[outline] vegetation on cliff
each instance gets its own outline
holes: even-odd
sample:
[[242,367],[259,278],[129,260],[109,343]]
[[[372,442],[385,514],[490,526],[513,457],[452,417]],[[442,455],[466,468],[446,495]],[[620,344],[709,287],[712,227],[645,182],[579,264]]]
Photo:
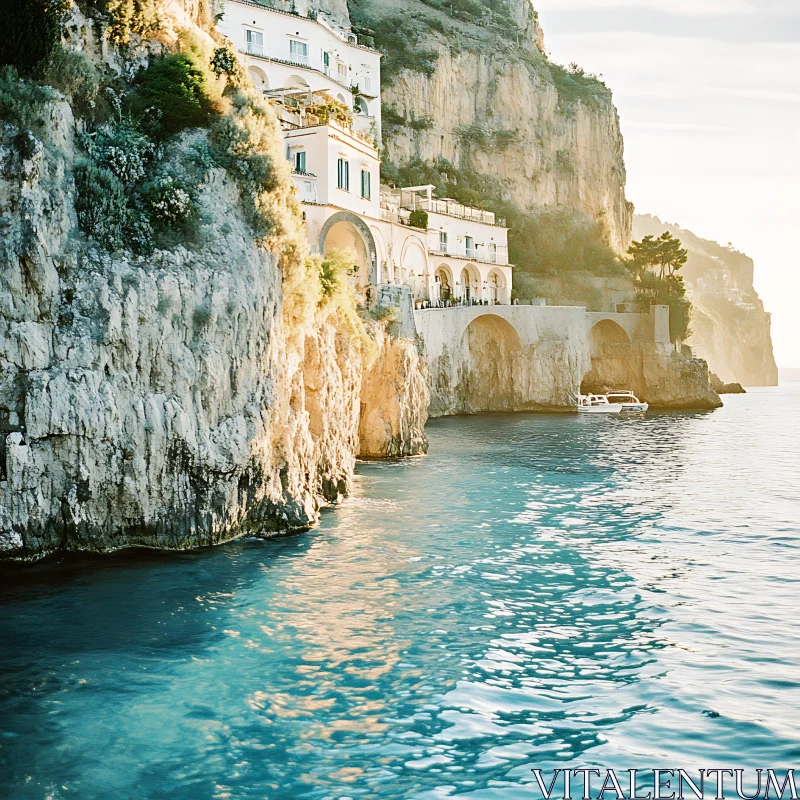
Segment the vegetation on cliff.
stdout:
[[625,263],[633,278],[641,311],[645,312],[651,304],[667,305],[670,309],[670,337],[673,342],[684,341],[690,336],[692,305],[686,296],[686,290],[683,277],[677,273],[687,263],[687,250],[683,248],[680,240],[667,231],[660,236],[647,235],[641,241],[633,242],[628,252],[631,258]]
[[[90,0],[89,7],[105,28],[104,35],[117,46],[124,69],[113,69],[59,43],[72,4],[66,1],[42,2],[42,9],[25,20],[32,38],[50,37],[39,49],[3,48],[4,67],[0,68],[0,116],[19,129],[18,147],[26,147],[26,135],[48,142],[46,107],[62,93],[80,119],[82,156],[74,166],[75,208],[81,232],[92,242],[107,250],[126,249],[144,257],[166,247],[203,248],[207,234],[197,203],[197,191],[211,169],[225,169],[239,187],[242,209],[257,242],[277,256],[284,282],[284,313],[290,338],[320,312],[336,314],[366,353],[370,346],[349,281],[342,278],[346,257],[317,258],[309,255],[300,212],[283,155],[278,122],[269,104],[249,86],[234,54],[218,39],[212,23],[201,10],[200,29],[179,29],[177,39],[168,35],[156,0]],[[144,64],[138,47],[149,37],[157,37]]]
[[594,307],[601,301],[600,294],[591,282],[592,278],[614,277],[627,274],[623,262],[610,245],[602,223],[575,209],[539,209],[535,212],[521,208],[509,198],[501,180],[467,169],[461,169],[443,159],[431,164],[417,159],[400,166],[385,161],[382,167],[384,181],[400,186],[434,184],[438,196],[453,198],[462,203],[492,210],[509,225],[509,259],[515,266],[514,283],[516,296],[525,298],[544,297],[560,301],[568,300]]

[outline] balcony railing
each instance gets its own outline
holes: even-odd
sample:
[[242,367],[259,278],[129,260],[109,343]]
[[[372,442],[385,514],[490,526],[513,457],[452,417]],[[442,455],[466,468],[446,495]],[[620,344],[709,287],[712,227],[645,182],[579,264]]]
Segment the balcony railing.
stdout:
[[245,50],[246,54],[262,57],[264,57],[264,49],[263,45],[259,45],[251,42],[247,42]]
[[430,250],[431,255],[442,257],[454,258],[473,261],[483,263],[496,264],[500,266],[510,266],[508,263],[507,248],[499,247],[496,253],[491,253],[481,248],[475,248],[471,250],[463,250],[459,252],[455,248],[451,246],[445,249],[439,244],[437,247]]
[[494,212],[467,206],[450,199],[429,199],[421,196],[415,191],[409,191],[400,189],[391,193],[392,204],[407,210],[423,209],[431,213],[436,213],[489,225],[505,227],[507,220],[496,216]]

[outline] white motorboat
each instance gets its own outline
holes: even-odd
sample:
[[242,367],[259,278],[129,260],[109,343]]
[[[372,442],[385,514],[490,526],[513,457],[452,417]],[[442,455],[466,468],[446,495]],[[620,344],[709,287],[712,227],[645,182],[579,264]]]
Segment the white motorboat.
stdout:
[[610,404],[620,404],[622,407],[622,413],[646,413],[650,405],[646,402],[642,402],[630,391],[617,391],[615,392],[609,392],[606,396]]
[[577,411],[580,413],[591,413],[596,414],[600,413],[607,414],[614,414],[622,412],[622,403],[610,403],[608,399],[605,395],[599,395],[593,394],[577,396]]

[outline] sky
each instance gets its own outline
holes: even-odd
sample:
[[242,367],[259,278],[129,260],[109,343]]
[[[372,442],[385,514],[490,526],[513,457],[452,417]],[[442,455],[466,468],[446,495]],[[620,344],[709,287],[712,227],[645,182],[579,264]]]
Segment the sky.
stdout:
[[638,212],[652,214],[724,244],[730,243],[755,259],[755,285],[772,317],[773,342],[779,367],[800,367],[800,247],[798,241],[800,210],[800,0],[533,0],[545,33],[545,44],[555,62],[576,62],[590,72],[602,75],[613,91],[624,135],[629,197]]

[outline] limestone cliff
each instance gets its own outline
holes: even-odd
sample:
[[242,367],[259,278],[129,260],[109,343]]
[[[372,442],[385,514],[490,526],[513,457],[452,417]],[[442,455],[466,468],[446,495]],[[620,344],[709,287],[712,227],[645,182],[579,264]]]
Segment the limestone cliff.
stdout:
[[[543,41],[536,14],[529,0],[508,0],[509,18],[462,19],[443,12],[447,4],[406,0],[400,5],[394,0],[350,0],[351,19],[378,32],[384,26],[408,30],[409,54],[404,61],[394,56],[383,92],[385,159],[400,165],[415,157],[430,162],[443,158],[460,169],[468,169],[501,182],[505,197],[528,212],[542,207],[575,208],[604,224],[613,247],[623,253],[630,241],[632,209],[625,196],[626,176],[619,120],[609,89],[578,69],[566,69],[550,63],[542,51]],[[397,33],[390,42],[396,47]]]
[[[288,227],[277,245],[256,237],[244,209],[239,187],[227,171],[208,160],[209,133],[202,129],[187,131],[171,142],[163,166],[177,171],[200,159],[195,196],[199,226],[186,240],[135,255],[126,242],[112,251],[80,231],[76,177],[85,159],[70,104],[56,97],[42,102],[43,133],[36,135],[5,123],[0,140],[0,401],[0,556],[26,560],[63,550],[105,551],[131,546],[178,549],[221,542],[248,532],[259,534],[309,527],[316,521],[320,506],[345,494],[358,455],[360,418],[386,420],[386,426],[370,425],[363,447],[372,457],[424,452],[426,386],[405,373],[415,369],[415,343],[389,339],[378,324],[358,322],[354,299],[343,289],[335,302],[322,302],[301,229],[274,118],[260,117],[267,148],[259,157],[274,170],[274,188],[258,202],[274,205]],[[382,365],[364,384],[365,368]]]
[[773,354],[770,327],[771,319],[754,287],[754,264],[751,258],[733,249],[699,237],[690,231],[648,215],[636,215],[634,226],[635,239],[652,234],[657,236],[667,230],[681,240],[689,255],[687,263],[682,270],[693,305],[692,334],[689,343],[701,358],[707,360],[711,369],[725,383],[737,382],[747,386],[777,386],[778,372]]

